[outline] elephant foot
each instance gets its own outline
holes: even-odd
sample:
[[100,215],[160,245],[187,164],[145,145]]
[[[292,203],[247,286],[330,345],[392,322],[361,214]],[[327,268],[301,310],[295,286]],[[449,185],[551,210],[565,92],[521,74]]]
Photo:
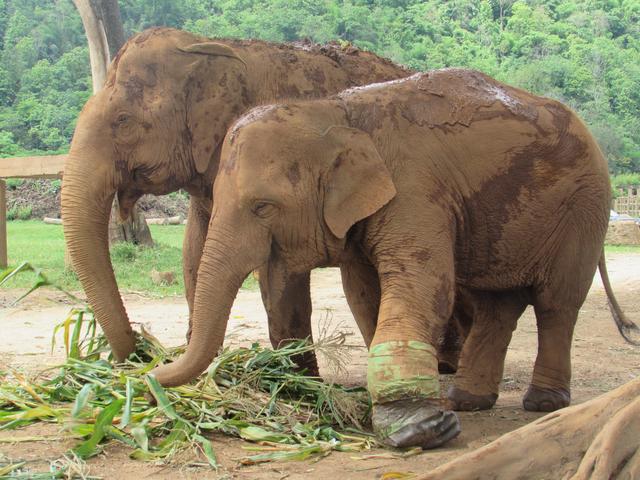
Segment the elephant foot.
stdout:
[[314,352],[305,352],[304,354],[298,355],[292,357],[293,362],[297,365],[297,371],[304,372],[306,376],[318,377],[320,376],[319,369],[316,356]]
[[563,389],[558,389],[554,390],[530,385],[523,399],[523,406],[525,410],[531,411],[550,412],[569,406],[570,402],[570,391]]
[[413,447],[418,446],[424,449],[429,449],[437,447],[456,437],[461,431],[460,425],[457,415],[450,411],[445,411],[432,400],[421,398],[409,398],[376,405],[374,407],[372,417],[373,428],[380,441],[386,445],[396,448]]
[[469,411],[486,410],[493,407],[498,397],[498,394],[476,395],[461,389],[454,385],[449,388],[447,395],[450,409],[458,411]]

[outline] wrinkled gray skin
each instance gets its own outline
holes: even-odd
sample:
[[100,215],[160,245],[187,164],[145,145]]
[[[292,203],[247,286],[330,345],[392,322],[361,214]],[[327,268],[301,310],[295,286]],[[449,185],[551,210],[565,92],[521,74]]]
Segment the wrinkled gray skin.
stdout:
[[[318,266],[342,266],[355,278],[378,277],[377,294],[372,294],[369,281],[361,282],[362,291],[379,299],[374,308],[372,347],[414,342],[433,352],[454,309],[464,318],[471,317],[455,380],[454,400],[464,407],[488,408],[497,397],[506,351],[517,321],[527,305],[534,305],[540,341],[531,384],[524,398],[525,409],[540,410],[557,409],[568,404],[571,373],[570,348],[574,325],[599,264],[604,279],[603,239],[606,231],[611,192],[606,161],[585,125],[563,104],[507,86],[473,70],[447,69],[412,76],[407,79],[350,90],[328,99],[259,107],[240,119],[226,135],[214,191],[214,209],[203,253],[195,297],[192,338],[184,356],[152,371],[163,385],[178,385],[192,380],[207,367],[223,341],[231,304],[247,273],[259,267],[275,286],[282,281],[281,273],[301,275]],[[394,394],[379,395],[388,375],[369,361],[368,387],[374,402],[373,426],[383,441],[396,446],[436,447],[460,432],[456,415],[444,409],[431,391],[416,389],[417,382],[437,378],[437,365],[432,354],[423,354],[424,362],[415,362],[410,355],[393,355]]]
[[[296,46],[253,41],[212,40],[177,30],[161,28],[144,31],[128,41],[111,64],[104,89],[90,99],[80,115],[65,168],[62,199],[65,238],[74,267],[117,360],[122,361],[133,351],[135,340],[118,290],[108,252],[107,227],[113,196],[118,195],[122,218],[126,218],[139,197],[146,193],[162,195],[184,188],[191,194],[191,201],[183,251],[185,285],[189,306],[192,313],[197,271],[211,213],[211,189],[218,167],[221,141],[232,122],[251,107],[280,98],[315,97],[337,92],[349,86],[402,77],[409,72],[375,55],[352,48],[303,44]],[[277,286],[268,284],[268,275],[261,275],[260,285],[269,318],[270,336],[274,347],[288,339],[311,337],[310,316],[309,273],[287,277],[283,271]],[[299,362],[317,374],[315,358],[312,354]],[[275,289],[278,301],[269,301]]]

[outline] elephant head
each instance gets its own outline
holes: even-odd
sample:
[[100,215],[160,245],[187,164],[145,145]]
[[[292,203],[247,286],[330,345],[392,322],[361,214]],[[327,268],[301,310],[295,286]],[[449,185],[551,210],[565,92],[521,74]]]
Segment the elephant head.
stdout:
[[62,201],[65,237],[74,268],[117,359],[122,360],[134,350],[134,338],[116,283],[108,251],[107,228],[113,197],[118,196],[121,216],[126,219],[137,199],[144,193],[163,194],[182,188],[192,191],[209,190],[217,168],[218,148],[229,124],[247,108],[249,102],[246,84],[246,64],[232,47],[172,29],[152,29],[130,39],[111,64],[104,88],[89,100],[81,112],[65,167]]
[[228,317],[234,298],[244,279],[253,269],[262,268],[275,283],[286,275],[304,272],[316,267],[338,264],[345,248],[347,233],[353,225],[384,207],[396,194],[392,178],[370,137],[362,131],[348,127],[344,112],[336,102],[324,101],[305,104],[304,110],[294,105],[258,107],[240,119],[229,131],[223,144],[219,171],[214,186],[214,207],[198,275],[191,341],[184,355],[172,364],[161,366],[152,372],[163,385],[180,385],[194,378],[206,369],[223,342]]

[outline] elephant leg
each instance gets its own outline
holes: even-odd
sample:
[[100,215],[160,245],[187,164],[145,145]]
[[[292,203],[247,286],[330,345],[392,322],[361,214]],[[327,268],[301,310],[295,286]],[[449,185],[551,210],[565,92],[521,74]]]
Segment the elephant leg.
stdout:
[[441,341],[438,345],[438,369],[440,374],[451,374],[456,373],[459,365],[459,360],[464,342],[471,324],[471,318],[459,305],[456,299],[456,305],[452,316],[447,323]]
[[[377,270],[362,254],[356,258],[344,263],[340,266],[344,293],[352,313],[367,347],[369,347],[374,336],[380,304],[380,284]],[[440,374],[450,374],[456,371],[464,337],[460,331],[463,320],[458,317],[461,313],[454,315],[447,324],[442,341],[438,343],[438,369]]]
[[571,361],[570,354],[574,327],[580,308],[568,306],[557,306],[550,309],[534,304],[538,331],[538,350],[531,383],[523,399],[523,405],[526,410],[550,412],[568,406],[570,402]]
[[[281,347],[293,340],[307,339],[313,342],[311,324],[312,305],[310,291],[310,272],[292,275],[287,275],[281,272],[274,272],[273,267],[270,271],[265,267],[258,271],[259,281],[262,298],[267,312],[270,339],[272,346],[276,349]],[[319,369],[314,351],[310,351],[293,358],[294,362],[310,376],[319,376]]]
[[349,306],[367,347],[369,347],[374,336],[380,304],[380,285],[377,271],[369,261],[363,256],[347,263],[343,263],[340,268],[344,293]]
[[[368,388],[373,404],[372,422],[374,430],[382,442],[393,447],[419,446],[423,448],[434,448],[457,436],[461,430],[456,414],[442,408],[438,375],[437,345],[444,327],[452,314],[455,291],[455,283],[452,234],[449,219],[440,212],[424,216],[425,222],[406,221],[388,211],[386,217],[392,219],[387,226],[394,236],[371,239],[373,254],[381,284],[381,302],[376,330],[369,352],[367,375]],[[414,239],[419,245],[413,245],[406,239]],[[447,224],[438,223],[439,218]],[[413,212],[415,207],[405,211]]]
[[183,274],[186,297],[189,309],[189,325],[187,333],[187,343],[190,339],[192,326],[192,316],[194,308],[194,301],[196,286],[197,275],[209,224],[211,207],[211,200],[200,197],[191,196],[183,245]]
[[496,293],[490,292],[473,294],[473,313],[471,328],[464,343],[454,385],[448,390],[448,396],[451,407],[455,410],[481,410],[491,408],[498,398],[499,384],[502,378],[506,353],[518,319],[526,308],[526,302],[515,292]]
[[533,304],[535,312],[538,332],[538,350],[530,386],[523,399],[524,409],[532,411],[552,411],[568,406],[570,402],[571,356],[571,347],[574,328],[580,308],[586,298],[596,270],[602,247],[602,235],[595,240],[592,232],[585,233],[582,229],[584,219],[574,215],[564,227],[564,238],[555,254],[551,256],[546,278],[534,289]]

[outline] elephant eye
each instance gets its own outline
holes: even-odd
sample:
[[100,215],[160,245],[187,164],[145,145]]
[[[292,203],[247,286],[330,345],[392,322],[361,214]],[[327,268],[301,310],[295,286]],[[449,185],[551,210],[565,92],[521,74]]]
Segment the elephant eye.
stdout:
[[117,123],[120,124],[126,123],[129,119],[130,117],[128,114],[122,113],[120,114],[119,114],[116,120]]
[[251,209],[253,214],[261,218],[267,218],[273,215],[277,211],[277,207],[273,203],[265,201],[258,201],[253,204]]

